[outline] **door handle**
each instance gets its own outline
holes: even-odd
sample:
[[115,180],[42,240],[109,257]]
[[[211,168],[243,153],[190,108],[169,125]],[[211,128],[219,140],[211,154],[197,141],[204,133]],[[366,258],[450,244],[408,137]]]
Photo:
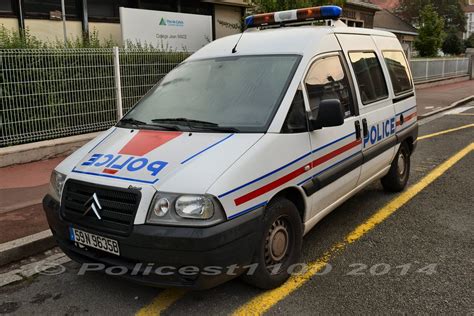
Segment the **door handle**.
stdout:
[[357,121],[355,121],[355,129],[356,139],[361,139],[361,130],[360,123],[357,119]]
[[403,125],[404,121],[404,117],[402,113],[400,116],[400,125]]
[[368,136],[368,127],[367,120],[365,118],[362,120],[363,128],[363,134],[364,138]]

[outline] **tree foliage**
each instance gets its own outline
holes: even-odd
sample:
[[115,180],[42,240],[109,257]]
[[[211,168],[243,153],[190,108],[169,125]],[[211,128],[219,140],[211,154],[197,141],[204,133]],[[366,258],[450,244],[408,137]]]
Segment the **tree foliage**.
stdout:
[[327,1],[321,0],[254,0],[253,3],[255,7],[254,13],[272,12],[300,8],[332,4],[337,5],[343,5],[345,2],[345,0],[331,0]]
[[467,48],[474,48],[474,34],[471,34],[464,42],[464,46]]
[[451,29],[449,33],[447,35],[443,43],[442,48],[443,53],[450,55],[459,55],[463,53],[465,49],[464,50],[464,45],[462,40],[461,39],[458,35],[456,30],[455,29]]
[[425,57],[430,57],[437,56],[438,52],[442,45],[445,35],[444,30],[444,22],[443,18],[439,16],[435,9],[433,5],[429,4],[422,9],[420,16],[420,21],[419,34],[415,41],[415,48],[419,51],[420,56]]
[[465,32],[466,28],[466,17],[463,11],[463,5],[466,0],[400,0],[400,5],[396,12],[401,17],[408,22],[415,25],[419,24],[419,16],[421,11],[426,5],[431,4],[439,15],[444,19],[445,23],[444,31],[448,31],[453,27],[461,32]]

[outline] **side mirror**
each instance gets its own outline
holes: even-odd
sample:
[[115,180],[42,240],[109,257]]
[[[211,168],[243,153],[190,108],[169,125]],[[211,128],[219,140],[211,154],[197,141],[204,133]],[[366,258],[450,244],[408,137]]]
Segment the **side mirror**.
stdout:
[[328,99],[320,102],[319,107],[312,112],[311,116],[316,119],[309,119],[310,125],[310,131],[320,129],[324,127],[330,127],[343,125],[345,115],[345,111],[339,99]]

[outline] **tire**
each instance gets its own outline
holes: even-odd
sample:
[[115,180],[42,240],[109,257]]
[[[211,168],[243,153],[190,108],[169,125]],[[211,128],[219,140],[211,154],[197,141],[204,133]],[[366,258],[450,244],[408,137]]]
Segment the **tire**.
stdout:
[[277,287],[284,283],[290,276],[288,269],[290,266],[298,262],[301,254],[302,239],[303,231],[301,218],[295,205],[290,201],[284,198],[277,198],[268,205],[265,213],[263,227],[258,245],[252,262],[257,264],[256,268],[253,274],[249,275],[250,270],[242,275],[242,279],[249,284],[262,289],[272,289]]
[[382,185],[385,190],[389,192],[401,192],[405,188],[408,181],[410,170],[410,151],[408,146],[404,141],[400,146],[400,147],[391,165],[391,167],[387,175],[384,176],[381,180]]

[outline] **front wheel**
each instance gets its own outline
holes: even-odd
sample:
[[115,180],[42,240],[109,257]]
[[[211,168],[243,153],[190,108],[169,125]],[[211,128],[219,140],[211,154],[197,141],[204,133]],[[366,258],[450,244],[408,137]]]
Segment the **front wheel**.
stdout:
[[410,151],[408,146],[405,142],[401,144],[399,149],[391,165],[391,167],[387,175],[384,176],[381,180],[382,185],[385,190],[391,192],[398,192],[402,191],[405,187],[408,181],[410,169]]
[[270,289],[278,287],[282,284],[289,278],[290,274],[289,268],[298,261],[301,253],[302,239],[303,232],[301,218],[295,205],[290,201],[284,198],[277,198],[268,205],[264,219],[263,229],[255,255],[253,263],[257,264],[256,268],[249,276],[250,270],[242,276],[243,280],[252,285],[262,289]]

